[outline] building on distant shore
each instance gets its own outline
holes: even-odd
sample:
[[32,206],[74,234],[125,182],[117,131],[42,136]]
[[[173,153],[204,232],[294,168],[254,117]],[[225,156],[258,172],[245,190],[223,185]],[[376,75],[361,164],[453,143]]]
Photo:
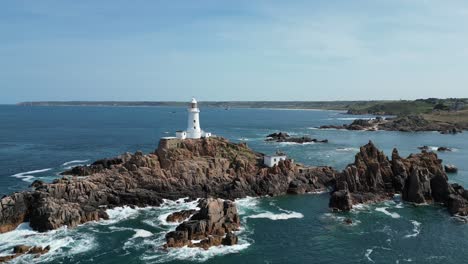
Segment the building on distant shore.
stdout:
[[[192,98],[192,100],[189,106],[188,111],[187,128],[185,131],[179,130],[181,131],[176,131],[176,136],[175,138],[183,140],[184,139],[192,139],[207,138],[212,136],[211,132],[206,132],[201,129],[199,115],[200,111],[198,107],[198,104],[195,98]],[[170,137],[166,137],[165,139],[170,139]]]

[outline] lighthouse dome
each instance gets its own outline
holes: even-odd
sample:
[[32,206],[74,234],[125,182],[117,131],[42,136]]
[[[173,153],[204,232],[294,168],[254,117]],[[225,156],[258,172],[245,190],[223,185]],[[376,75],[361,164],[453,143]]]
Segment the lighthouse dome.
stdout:
[[197,100],[194,98],[192,98],[191,104],[191,108],[194,109],[198,108]]

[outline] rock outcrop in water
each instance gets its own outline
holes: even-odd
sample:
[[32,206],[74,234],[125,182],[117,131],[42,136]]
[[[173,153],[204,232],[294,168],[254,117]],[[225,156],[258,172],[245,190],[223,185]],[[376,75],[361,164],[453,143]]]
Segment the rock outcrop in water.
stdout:
[[308,136],[295,137],[291,137],[288,133],[282,132],[277,132],[279,133],[274,133],[267,135],[267,137],[266,141],[285,142],[296,143],[301,144],[314,142],[312,143],[328,143],[327,139],[322,140],[314,139]]
[[89,166],[76,167],[63,174],[68,175],[49,184],[36,182],[34,190],[17,193],[1,198],[0,219],[0,232],[6,232],[14,229],[22,222],[29,221],[32,228],[42,232],[64,226],[73,227],[82,223],[108,218],[105,209],[123,205],[144,206],[158,206],[165,199],[212,197],[232,199],[250,196],[279,195],[287,193],[301,193],[325,190],[332,187],[335,171],[329,167],[306,167],[288,160],[282,161],[277,166],[270,168],[263,166],[263,155],[248,148],[246,144],[234,144],[222,138],[208,138],[192,140],[162,139],[156,152],[145,155],[139,151],[134,154],[125,154],[115,158],[100,160]]
[[[166,243],[163,247],[181,247],[185,246],[194,247],[200,247],[206,249],[212,246],[227,245],[233,245],[237,244],[238,238],[233,232],[239,229],[240,225],[240,218],[238,214],[237,209],[234,203],[228,200],[208,198],[201,200],[198,206],[201,209],[189,219],[178,226],[175,231],[169,232],[166,236]],[[194,239],[198,242],[193,242]]]
[[356,155],[354,163],[347,166],[343,172],[336,176],[336,188],[330,199],[330,207],[337,210],[349,211],[353,204],[373,202],[390,199],[397,193],[401,194],[404,201],[416,203],[439,203],[448,207],[450,214],[467,215],[468,209],[468,192],[458,185],[448,183],[448,178],[442,166],[442,162],[435,153],[425,152],[418,154],[413,154],[406,158],[399,157],[398,151],[394,148],[391,161],[371,142],[360,148],[360,152]]

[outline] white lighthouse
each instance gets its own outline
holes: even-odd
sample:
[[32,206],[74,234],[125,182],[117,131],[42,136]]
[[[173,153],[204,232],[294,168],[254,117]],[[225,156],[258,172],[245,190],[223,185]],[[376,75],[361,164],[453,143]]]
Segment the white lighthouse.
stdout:
[[192,98],[192,100],[188,109],[188,113],[187,134],[187,138],[201,138],[202,134],[201,127],[200,129],[199,115],[200,111],[198,107],[198,104],[195,98]]
[[195,98],[192,98],[192,100],[188,108],[188,114],[187,127],[186,131],[177,131],[176,133],[176,137],[180,139],[184,139],[188,138],[193,139],[198,139],[204,137],[210,137],[212,133],[206,132],[205,132],[201,129],[200,124],[199,115],[200,111],[198,107],[198,104]]

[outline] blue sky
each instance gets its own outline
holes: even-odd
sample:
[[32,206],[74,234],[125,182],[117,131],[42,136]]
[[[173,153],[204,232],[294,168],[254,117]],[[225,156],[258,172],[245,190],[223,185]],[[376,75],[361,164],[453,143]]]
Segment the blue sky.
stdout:
[[0,2],[0,103],[15,103],[20,101],[55,100],[186,100],[195,95],[201,100],[346,100],[369,99],[410,99],[432,97],[468,97],[468,1],[414,0],[391,0],[241,1],[168,0],[164,1],[86,1],[26,1],[17,0]]

